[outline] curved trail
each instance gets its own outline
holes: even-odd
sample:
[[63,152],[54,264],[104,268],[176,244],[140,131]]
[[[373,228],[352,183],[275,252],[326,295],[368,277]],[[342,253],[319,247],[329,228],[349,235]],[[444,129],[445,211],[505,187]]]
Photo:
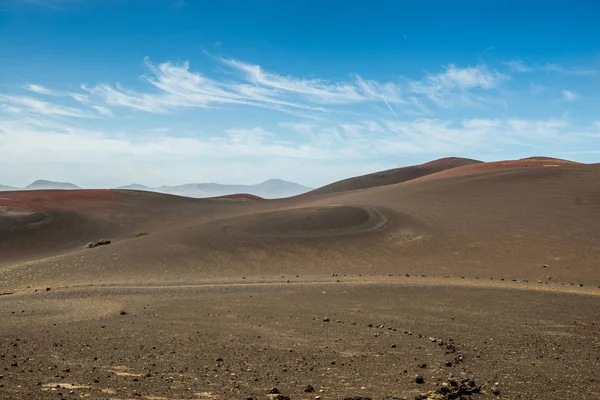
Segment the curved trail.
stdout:
[[[344,277],[340,279],[319,279],[311,280],[299,278],[289,279],[283,282],[272,280],[267,280],[243,282],[235,282],[219,281],[190,284],[143,284],[139,285],[123,284],[86,284],[57,287],[52,289],[64,291],[84,289],[95,290],[157,290],[188,289],[217,288],[248,288],[271,287],[296,287],[341,285],[356,286],[404,286],[425,287],[429,286],[439,288],[465,288],[503,290],[512,290],[595,296],[600,296],[600,288],[574,286],[570,285],[525,283],[494,281],[481,279],[475,280],[471,279],[410,277],[401,279],[395,278],[372,278]],[[33,289],[23,291],[19,290],[8,294],[23,295],[33,293]]]

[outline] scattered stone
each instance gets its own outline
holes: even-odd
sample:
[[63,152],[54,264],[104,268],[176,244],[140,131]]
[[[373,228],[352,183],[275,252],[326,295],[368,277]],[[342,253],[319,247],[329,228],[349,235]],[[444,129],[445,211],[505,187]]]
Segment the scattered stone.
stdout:
[[275,387],[270,390],[268,395],[267,396],[268,399],[271,400],[291,400],[290,397],[281,394],[281,392]]
[[87,244],[88,249],[89,248],[93,248],[104,245],[107,245],[111,243],[111,241],[106,239],[102,239],[95,242],[91,242]]
[[267,397],[270,400],[291,400],[290,397],[280,394],[268,394]]
[[471,396],[469,395],[480,393],[481,387],[477,386],[474,380],[470,379],[464,379],[459,381],[450,378],[447,382],[443,382],[435,391],[430,391],[425,394],[416,395],[415,400],[441,400],[464,399],[464,396]]
[[549,265],[545,264],[543,264],[542,267],[545,268],[549,268]]
[[345,397],[344,400],[370,400],[372,399],[368,397],[358,396],[351,396],[349,397]]
[[424,377],[420,375],[416,375],[414,379],[414,382],[418,384],[423,384],[425,381]]
[[309,384],[309,385],[306,386],[304,390],[305,393],[311,393],[315,392],[315,390],[313,386]]
[[121,312],[120,310],[120,315],[125,315],[128,313],[126,311],[122,310]]
[[323,322],[328,322],[331,320],[327,317],[325,317],[324,319],[323,317]]

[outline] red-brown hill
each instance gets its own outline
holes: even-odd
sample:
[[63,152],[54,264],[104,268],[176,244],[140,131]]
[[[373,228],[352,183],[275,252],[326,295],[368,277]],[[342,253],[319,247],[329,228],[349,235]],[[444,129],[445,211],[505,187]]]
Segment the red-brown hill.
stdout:
[[506,160],[490,162],[485,162],[461,166],[456,168],[448,169],[417,178],[412,181],[413,183],[418,181],[445,178],[457,176],[504,170],[526,168],[534,168],[557,167],[566,166],[583,165],[573,161],[548,157],[531,157],[515,160]]
[[255,196],[243,194],[210,199],[197,199],[151,192],[124,190],[36,190],[4,192],[0,197],[0,265],[52,256],[81,248],[87,243],[104,238],[115,240],[129,238],[138,232],[155,232],[169,230],[195,223],[199,223],[224,215],[233,215],[244,210],[244,205],[250,206],[256,201],[243,201],[261,199]]
[[351,178],[343,180],[330,184],[309,192],[311,194],[319,194],[334,193],[401,183],[442,171],[452,169],[459,167],[481,163],[481,161],[466,158],[452,157],[448,157],[417,165],[392,169]]

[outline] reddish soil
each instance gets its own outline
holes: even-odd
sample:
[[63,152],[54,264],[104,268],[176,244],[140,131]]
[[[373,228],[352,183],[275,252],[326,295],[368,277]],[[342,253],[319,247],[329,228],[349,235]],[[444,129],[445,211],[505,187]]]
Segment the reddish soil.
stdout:
[[215,197],[215,199],[222,199],[243,200],[264,200],[262,197],[246,193],[242,193],[238,194],[226,195],[223,196]]
[[569,166],[580,164],[572,161],[546,157],[533,157],[524,159],[490,162],[467,165],[441,171],[411,180],[410,183],[432,179],[438,179],[471,174],[490,172],[506,169],[529,168],[552,167]]
[[100,190],[52,190],[30,191],[13,191],[0,193],[0,207],[8,207],[17,209],[37,212],[44,211],[55,211],[64,210],[68,211],[93,210],[100,210],[104,209],[111,204],[118,203],[124,199],[125,195],[119,191],[99,189]]

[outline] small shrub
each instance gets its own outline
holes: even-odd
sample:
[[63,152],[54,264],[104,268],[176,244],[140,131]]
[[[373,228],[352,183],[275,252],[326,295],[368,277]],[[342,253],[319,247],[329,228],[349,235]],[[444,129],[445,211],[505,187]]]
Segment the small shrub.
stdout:
[[143,232],[138,232],[134,234],[135,239],[136,238],[146,236],[150,234],[147,232],[145,232],[141,231]]
[[102,239],[95,242],[91,242],[87,244],[88,249],[89,248],[92,248],[97,247],[103,245],[107,245],[111,243],[111,241],[110,240]]

